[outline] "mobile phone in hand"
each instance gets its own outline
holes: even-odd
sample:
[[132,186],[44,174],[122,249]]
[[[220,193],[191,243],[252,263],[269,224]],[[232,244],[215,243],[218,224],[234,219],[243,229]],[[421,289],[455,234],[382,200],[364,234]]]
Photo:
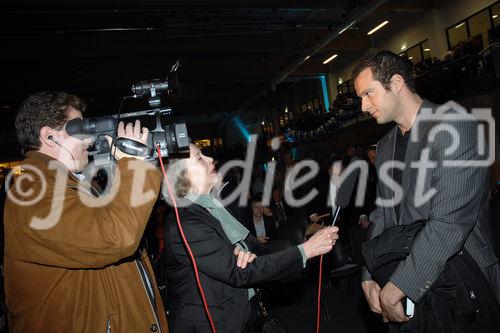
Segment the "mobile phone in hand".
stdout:
[[406,297],[402,300],[404,311],[405,309],[405,315],[409,317],[410,318],[412,318],[414,314],[414,310],[415,308],[414,304],[411,300],[410,298]]

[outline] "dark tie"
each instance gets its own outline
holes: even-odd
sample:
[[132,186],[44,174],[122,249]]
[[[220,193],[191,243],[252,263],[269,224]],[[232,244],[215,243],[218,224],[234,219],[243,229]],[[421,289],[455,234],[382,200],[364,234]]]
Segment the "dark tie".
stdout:
[[283,224],[285,223],[287,219],[283,206],[281,202],[280,202],[276,205],[278,205],[279,219],[281,223],[282,220]]

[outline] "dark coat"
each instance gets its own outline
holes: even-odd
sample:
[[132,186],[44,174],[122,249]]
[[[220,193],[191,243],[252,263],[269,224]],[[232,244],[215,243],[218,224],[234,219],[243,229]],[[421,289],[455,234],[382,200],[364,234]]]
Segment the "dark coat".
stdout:
[[[233,253],[234,247],[226,236],[219,221],[212,216],[207,210],[193,203],[190,207],[178,209],[183,229],[197,263],[200,279],[213,320],[218,333],[229,333],[240,332],[245,323],[245,311],[248,304],[248,287],[253,287],[271,281],[277,281],[296,276],[302,273],[303,267],[302,257],[297,247],[291,247],[286,250],[258,257],[244,269],[236,267],[236,257]],[[172,215],[167,219],[165,227],[165,259],[169,292],[169,316],[171,320],[171,331],[176,332],[209,332],[210,328],[197,285],[191,261],[182,242],[176,221]],[[262,248],[253,236],[249,235],[244,241],[252,251],[256,252]]]

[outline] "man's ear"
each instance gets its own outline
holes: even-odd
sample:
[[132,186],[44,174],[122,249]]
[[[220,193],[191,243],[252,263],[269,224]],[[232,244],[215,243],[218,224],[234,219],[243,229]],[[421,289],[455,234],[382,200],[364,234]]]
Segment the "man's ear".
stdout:
[[391,90],[396,93],[400,93],[403,89],[406,83],[405,82],[404,78],[399,74],[394,74],[391,78],[390,83],[391,81]]
[[58,140],[54,137],[55,133],[55,130],[48,126],[43,126],[40,130],[40,138],[39,138],[41,143],[44,143],[52,148],[55,144],[56,143],[52,140],[48,138],[51,137],[56,140]]

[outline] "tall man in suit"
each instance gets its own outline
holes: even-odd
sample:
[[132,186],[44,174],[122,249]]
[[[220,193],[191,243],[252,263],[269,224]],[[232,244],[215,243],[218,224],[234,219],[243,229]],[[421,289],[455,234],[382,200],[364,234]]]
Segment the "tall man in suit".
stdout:
[[[429,133],[437,123],[421,121],[426,109],[435,111],[437,106],[421,98],[415,91],[411,64],[390,51],[382,51],[365,57],[352,73],[356,92],[362,101],[362,112],[369,112],[379,125],[395,121],[396,126],[387,133],[378,143],[376,165],[380,176],[385,171],[401,191],[380,178],[377,187],[377,195],[381,201],[394,201],[392,205],[379,205],[369,218],[373,224],[371,240],[390,226],[410,224],[419,220],[428,221],[415,239],[408,257],[400,263],[383,288],[373,281],[368,271],[364,270],[362,287],[372,311],[383,315],[384,321],[401,322],[410,320],[405,314],[401,300],[406,296],[416,303],[421,301],[443,270],[448,259],[457,254],[464,247],[471,255],[489,282],[498,300],[500,296],[500,270],[488,233],[488,167],[446,166],[446,162],[462,160],[471,161],[479,159],[477,132],[477,125],[472,122],[453,122],[453,127],[459,135],[460,143],[451,154],[449,148],[452,144],[452,135],[440,132],[431,140]],[[429,151],[431,162],[435,162],[435,166],[422,170],[417,169],[412,162],[421,161]],[[418,200],[423,188],[425,194],[432,190],[432,195],[425,200]],[[450,121],[441,120],[441,124],[451,125]],[[393,168],[384,169],[392,162]],[[416,130],[416,137],[409,135]],[[403,198],[398,201],[398,195]]]
[[270,207],[272,212],[273,220],[274,218],[276,225],[276,229],[287,225],[288,220],[292,217],[292,213],[290,208],[283,199],[283,194],[281,189],[276,187],[277,188],[273,188],[272,195],[272,199],[270,203]]

